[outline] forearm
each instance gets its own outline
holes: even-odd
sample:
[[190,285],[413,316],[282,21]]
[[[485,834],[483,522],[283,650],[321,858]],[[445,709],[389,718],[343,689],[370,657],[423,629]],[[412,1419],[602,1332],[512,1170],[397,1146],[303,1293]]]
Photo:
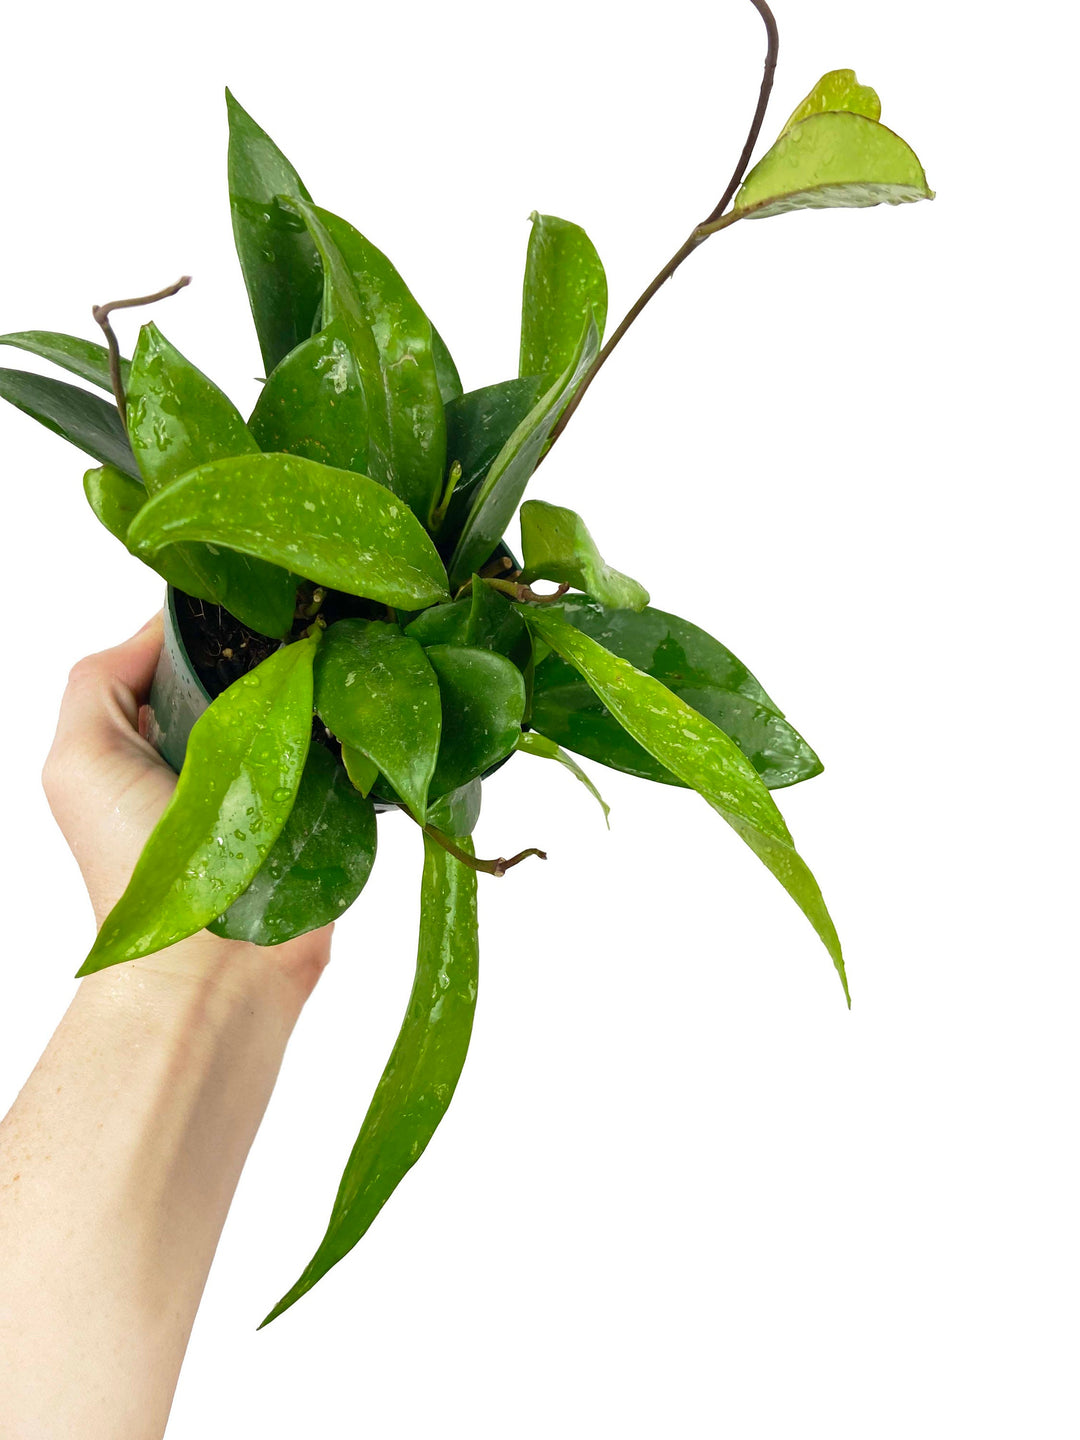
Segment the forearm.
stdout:
[[85,979],[40,1061],[0,1129],[0,1432],[10,1440],[153,1440],[162,1434],[194,1315],[239,1174],[269,1098],[289,1034],[302,1005],[306,988],[274,968],[265,953],[199,938],[153,960],[122,965]]

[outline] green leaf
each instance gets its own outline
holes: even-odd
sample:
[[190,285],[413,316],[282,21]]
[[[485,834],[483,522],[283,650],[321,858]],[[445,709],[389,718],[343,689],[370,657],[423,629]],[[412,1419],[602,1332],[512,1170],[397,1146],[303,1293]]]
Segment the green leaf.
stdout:
[[520,514],[523,561],[522,580],[527,583],[539,578],[567,584],[585,592],[599,603],[612,608],[639,611],[648,606],[649,594],[638,582],[605,564],[583,520],[573,511],[541,501],[530,500],[523,504]]
[[368,796],[380,773],[377,765],[362,751],[343,743],[341,747],[342,762],[353,787],[364,797]]
[[[83,483],[85,494],[96,516],[110,533],[127,546],[127,532],[134,517],[147,501],[147,493],[143,484],[111,466],[106,466],[85,472]],[[200,578],[185,564],[176,547],[169,547],[156,556],[151,567],[170,585],[197,599],[212,600],[210,593],[200,593]]]
[[140,478],[139,470],[115,406],[80,388],[52,378],[12,369],[0,369],[0,396],[46,427],[101,463],[110,464],[136,479]]
[[[371,435],[368,473],[406,500],[419,518],[426,520],[440,495],[446,457],[446,423],[433,347],[431,324],[387,257],[343,219],[312,205],[298,202],[297,207],[322,257],[326,278],[323,306],[324,323],[340,318],[348,329],[357,365],[369,392]],[[375,355],[373,364],[365,331],[373,338]]]
[[610,829],[610,809],[587,773],[564,751],[555,743],[543,735],[533,731],[522,733],[519,737],[516,748],[522,752],[557,761],[570,771],[589,791],[597,801],[603,812],[606,825]]
[[461,464],[461,472],[438,535],[440,548],[444,553],[453,548],[468,516],[477,490],[510,437],[534,407],[541,393],[542,377],[534,376],[497,383],[463,395],[446,406],[448,462]]
[[723,817],[780,882],[804,912],[830,954],[850,1002],[840,942],[814,876],[796,850],[785,823],[756,771],[731,739],[662,684],[604,648],[549,607],[522,607],[528,625],[558,654],[581,673],[617,721],[668,770],[701,795]]
[[[471,1034],[478,982],[476,875],[425,835],[420,932],[415,978],[402,1027],[344,1171],[326,1234],[300,1278],[261,1324],[268,1324],[307,1292],[360,1240],[405,1174],[420,1157],[448,1107],[463,1066]],[[472,854],[470,839],[460,836],[457,845]]]
[[797,209],[870,206],[882,203],[896,204],[934,198],[916,154],[898,135],[873,120],[852,112],[829,112],[810,115],[789,128],[748,175],[736,197],[733,212],[745,218],[761,218]]
[[352,904],[366,883],[375,859],[377,840],[374,806],[358,794],[344,770],[322,743],[311,745],[290,816],[250,885],[208,928],[220,937],[268,946],[276,945],[336,920]]
[[422,646],[394,625],[354,618],[339,621],[327,630],[316,665],[315,704],[317,712],[332,733],[350,747],[367,755],[422,824],[428,805],[428,792],[439,751],[441,712],[439,683]]
[[592,316],[602,339],[606,319],[608,298],[605,272],[595,248],[582,228],[561,218],[533,212],[523,287],[519,375],[556,377],[573,364],[583,328]]
[[[233,404],[215,384],[178,352],[153,324],[142,326],[132,361],[127,394],[128,433],[150,496],[196,467],[222,458],[258,454],[257,444]],[[289,633],[295,611],[297,581],[288,571],[254,556],[188,543],[179,546],[180,559],[199,579],[198,595],[213,599],[254,630],[279,639]]]
[[[47,360],[112,394],[112,387],[108,350],[103,346],[87,340],[56,332],[32,331],[13,333],[0,336],[0,344],[18,348]],[[130,366],[128,360],[120,358],[121,381],[126,386]]]
[[595,321],[590,319],[579,340],[572,363],[541,397],[505,443],[478,488],[448,568],[454,588],[486,562],[505,530],[559,418],[595,359],[599,349],[599,334]]
[[525,704],[524,682],[520,671],[506,658],[492,651],[447,645],[433,645],[425,651],[438,679],[442,702],[442,736],[430,794],[434,800],[467,783],[510,754],[515,748]]
[[197,932],[228,908],[250,884],[272,848],[293,807],[310,744],[316,637],[283,647],[219,695],[193,725],[177,787],[144,848],[125,891],[104,922],[79,977],[156,952]]
[[814,114],[825,112],[849,111],[876,121],[880,119],[881,110],[880,99],[872,88],[858,84],[854,70],[840,69],[826,73],[793,111],[780,133],[784,135],[796,124]]
[[480,778],[476,777],[463,786],[444,795],[429,808],[426,819],[428,824],[439,830],[442,834],[459,837],[471,834],[479,817],[481,806],[482,787]]
[[466,645],[472,604],[471,599],[463,599],[438,605],[425,610],[404,627],[404,633],[425,646],[437,644]]
[[432,351],[441,399],[444,406],[463,395],[463,388],[457,368],[450,352],[438,331],[432,325]]
[[228,175],[233,232],[267,376],[293,348],[311,335],[322,295],[322,274],[315,248],[303,225],[278,197],[307,201],[311,198],[296,171],[273,142],[226,90],[229,125]]
[[520,669],[524,669],[530,658],[532,650],[529,633],[520,616],[506,596],[482,581],[475,573],[472,578],[472,589],[469,605],[469,615],[461,644],[495,651],[506,656]]
[[262,451],[293,454],[356,473],[367,474],[370,424],[368,397],[349,343],[349,335],[340,321],[335,321],[291,351],[272,372],[261,392],[250,420],[250,430]]
[[[555,607],[566,620],[642,671],[654,677],[733,739],[771,790],[793,785],[821,773],[821,761],[746,667],[728,649],[692,623],[659,610],[647,609],[639,614],[609,610],[586,599],[570,599]],[[627,734],[573,667],[553,654],[536,665],[531,720],[533,727],[565,747],[610,767],[643,778],[675,785],[683,783]]]
[[286,566],[316,583],[406,609],[418,608],[447,598],[445,573],[432,542],[406,504],[372,479],[295,456],[262,454],[218,461],[187,473],[154,496],[132,524],[128,540],[138,553],[154,554],[165,545],[197,540],[227,547]]

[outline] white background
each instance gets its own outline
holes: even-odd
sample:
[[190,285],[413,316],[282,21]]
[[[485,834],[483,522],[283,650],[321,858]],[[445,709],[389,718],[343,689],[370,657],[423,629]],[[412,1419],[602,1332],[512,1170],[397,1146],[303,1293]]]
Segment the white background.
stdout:
[[[1076,1285],[1075,584],[1073,290],[1060,181],[1075,165],[1072,141],[1054,157],[1074,47],[1038,24],[931,1],[779,0],[781,60],[766,142],[823,70],[850,65],[882,94],[885,120],[916,146],[939,197],[933,205],[797,215],[734,227],[695,255],[631,332],[539,476],[533,493],[581,511],[610,561],[647,582],[656,604],[697,620],[744,657],[826,761],[823,777],[778,797],[845,938],[855,1008],[848,1014],[829,960],[797,909],[697,798],[599,770],[613,826],[564,772],[522,757],[486,788],[482,852],[544,844],[551,858],[482,884],[483,974],[473,1049],[448,1120],[360,1247],[281,1321],[253,1333],[320,1239],[340,1171],[395,1033],[411,979],[419,856],[415,833],[384,821],[374,882],[338,930],[334,961],[301,1020],[227,1224],[175,1402],[169,1437],[710,1437],[1075,1436]],[[21,8],[6,20],[0,328],[93,332],[90,303],[153,289],[190,270],[196,283],[154,316],[173,341],[249,408],[260,360],[232,247],[225,181],[225,83],[292,157],[317,201],[347,216],[390,254],[450,344],[469,389],[515,373],[520,276],[532,208],[583,223],[607,263],[615,319],[718,196],[741,145],[761,74],[762,28],[747,3],[678,1],[646,15],[589,1],[400,6],[241,6],[199,3]],[[82,456],[5,407],[4,866],[0,1106],[12,1099],[67,1003],[92,927],[80,883],[37,785],[68,665],[135,630],[159,601],[160,584],[98,527],[81,495]]]

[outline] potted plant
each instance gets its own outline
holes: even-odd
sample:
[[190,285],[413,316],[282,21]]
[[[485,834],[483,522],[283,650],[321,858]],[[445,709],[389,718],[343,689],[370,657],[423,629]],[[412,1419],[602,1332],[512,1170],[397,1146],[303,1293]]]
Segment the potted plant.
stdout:
[[94,309],[107,344],[41,331],[0,337],[68,370],[113,398],[47,377],[0,370],[0,394],[99,461],[85,476],[86,497],[103,525],[167,582],[165,645],[151,697],[151,738],[180,775],[174,795],[78,974],[146,956],[201,929],[270,946],[336,919],[361,893],[374,866],[378,811],[423,829],[424,864],[418,966],[405,1021],[343,1176],[327,1232],[306,1270],[266,1319],[282,1313],[358,1241],[440,1123],[465,1060],[477,992],[477,873],[500,876],[540,850],[481,860],[471,844],[484,780],[519,751],[562,763],[599,796],[575,754],[653,781],[693,788],[730,824],[802,908],[847,988],[841,945],[815,879],[797,852],[771,792],[821,773],[819,759],[740,660],[697,625],[650,607],[647,590],[606,563],[583,520],[572,510],[531,498],[520,505],[520,542],[505,537],[531,476],[560,436],[604,361],[654,294],[696,247],[733,224],[804,208],[893,204],[932,197],[911,147],[880,123],[879,98],[847,69],[827,73],[790,116],[771,149],[746,173],[765,113],[776,59],[776,28],[764,0],[753,0],[768,28],[768,55],[754,122],[728,187],[602,346],[608,301],[603,266],[584,229],[558,217],[533,215],[525,266],[518,376],[465,393],[449,349],[388,259],[349,223],[314,203],[289,160],[230,95],[229,188],[234,232],[266,371],[261,395],[248,418],[151,323],[143,326],[129,361],[121,357],[111,313],[164,299],[184,286]]

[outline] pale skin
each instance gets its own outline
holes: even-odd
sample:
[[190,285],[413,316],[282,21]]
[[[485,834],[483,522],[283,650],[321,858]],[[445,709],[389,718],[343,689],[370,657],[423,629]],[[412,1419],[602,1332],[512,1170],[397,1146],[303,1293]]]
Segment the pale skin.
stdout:
[[[163,1435],[185,1348],[215,1249],[241,1170],[272,1090],[291,1029],[330,957],[329,927],[270,950],[221,940],[204,932],[155,955],[85,977],[34,1071],[0,1126],[0,1433],[8,1440],[152,1440]],[[158,617],[126,643],[78,663],[70,678],[43,778],[49,805],[82,871],[98,925],[124,889],[139,852],[172,792],[176,778],[140,733],[139,723],[162,642]]]

